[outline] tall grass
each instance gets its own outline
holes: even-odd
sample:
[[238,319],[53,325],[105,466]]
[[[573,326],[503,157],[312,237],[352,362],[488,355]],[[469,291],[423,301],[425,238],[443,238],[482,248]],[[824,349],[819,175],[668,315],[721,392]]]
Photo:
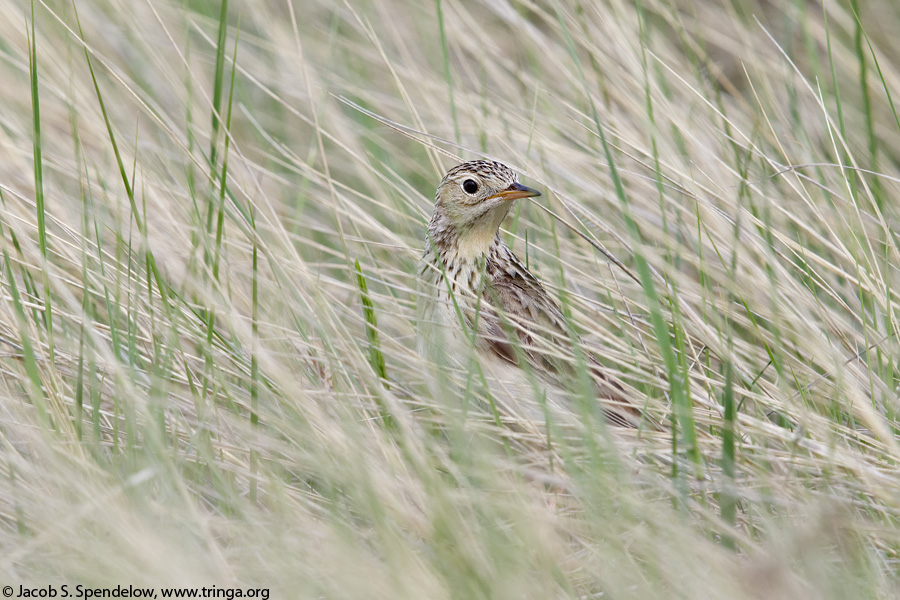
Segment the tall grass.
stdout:
[[[898,266],[900,262],[900,126],[893,97],[900,89],[900,13],[889,0],[774,5],[710,0],[625,3],[298,2],[38,1],[32,11],[0,2],[0,166],[0,585],[205,586],[271,589],[272,597],[411,598],[849,598],[894,598],[900,573]],[[564,304],[585,344],[662,426],[661,431],[546,427],[492,412],[477,380],[463,393],[435,397],[424,380],[434,367],[415,351],[415,272],[436,183],[452,163],[486,155],[512,165],[546,194],[518,209],[503,236]]]

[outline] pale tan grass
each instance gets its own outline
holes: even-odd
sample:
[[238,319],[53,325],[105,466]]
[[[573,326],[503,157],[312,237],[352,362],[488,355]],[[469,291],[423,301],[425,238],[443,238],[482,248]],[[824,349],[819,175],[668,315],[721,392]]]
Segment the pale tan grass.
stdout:
[[[204,231],[207,202],[217,203],[219,185],[207,167],[218,11],[168,2],[76,1],[86,40],[124,162],[149,228],[145,241],[133,221],[69,4],[36,5],[48,249],[46,265],[38,250],[25,27],[21,3],[0,0],[0,140],[0,253],[8,254],[26,313],[24,325],[15,310],[4,264],[0,278],[0,563],[3,585],[64,583],[270,587],[272,597],[420,598],[479,597],[890,598],[898,572],[898,513],[897,380],[885,374],[899,363],[898,312],[898,129],[870,58],[869,86],[880,161],[870,165],[853,40],[855,18],[845,5],[826,5],[848,140],[839,134],[821,8],[752,6],[757,22],[724,2],[645,3],[645,49],[632,3],[482,4],[442,1],[460,140],[455,139],[435,5],[386,0],[362,4],[232,2],[225,70],[227,81],[238,13],[241,18],[227,184],[237,204],[254,207],[255,231],[227,197],[218,281],[202,258],[217,245]],[[414,352],[415,273],[435,186],[447,166],[485,154],[512,166],[544,192],[543,203],[635,271],[637,252],[652,266],[665,320],[683,333],[701,464],[694,467],[664,434],[607,442],[599,430],[558,440],[508,424],[499,428],[472,403],[464,421],[461,398],[433,399],[422,381],[428,365]],[[668,379],[644,288],[566,227],[527,203],[505,226],[507,243],[532,269],[556,297],[563,292],[584,342],[664,419],[671,415]],[[881,1],[865,3],[861,17],[892,95],[898,90],[896,9]],[[734,363],[739,417],[736,482],[721,471],[723,356]],[[358,258],[369,285],[390,384],[382,385],[371,367],[353,264]],[[23,270],[38,282],[46,269],[53,300],[55,363],[50,365],[46,335],[34,316],[44,303],[26,291]],[[21,331],[31,338],[54,427],[42,424],[28,391]],[[624,180],[628,206],[617,197],[597,134],[594,108]],[[150,251],[176,295],[163,304],[155,283],[148,293],[145,253]],[[259,335],[252,331],[252,245],[259,247]],[[251,426],[251,361],[259,361],[259,426]],[[723,489],[740,498],[734,527],[722,521]],[[72,418],[80,367],[84,386],[81,441]],[[803,37],[818,48],[821,72],[794,39]],[[878,171],[854,189],[849,166]],[[217,335],[209,345],[205,322],[214,309]],[[91,401],[97,401],[99,438],[93,437]],[[380,421],[380,405],[393,414],[394,429]],[[639,224],[640,240],[627,229],[626,213]],[[781,373],[769,365],[766,344],[781,362]],[[647,117],[645,85],[652,99],[655,125]],[[717,541],[730,531],[737,553]],[[656,187],[655,141],[663,193]],[[561,22],[575,44],[576,67]]]

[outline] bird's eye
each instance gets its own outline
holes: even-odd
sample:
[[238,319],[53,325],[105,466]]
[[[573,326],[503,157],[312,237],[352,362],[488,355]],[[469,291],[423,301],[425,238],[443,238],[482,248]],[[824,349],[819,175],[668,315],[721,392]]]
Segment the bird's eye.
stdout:
[[478,190],[479,186],[473,179],[468,179],[464,181],[463,186],[462,186],[465,192],[471,195],[475,194]]

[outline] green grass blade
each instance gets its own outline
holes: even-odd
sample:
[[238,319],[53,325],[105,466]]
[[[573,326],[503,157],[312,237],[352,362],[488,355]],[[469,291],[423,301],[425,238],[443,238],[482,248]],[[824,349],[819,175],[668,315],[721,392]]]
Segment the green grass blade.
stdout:
[[212,133],[210,142],[209,161],[212,175],[214,178],[217,167],[217,149],[220,130],[220,119],[222,104],[222,97],[224,89],[224,67],[228,25],[227,21],[228,5],[228,0],[221,0],[216,48],[216,60],[213,85],[213,102],[211,118]]
[[450,60],[449,45],[447,39],[445,27],[445,22],[442,5],[442,0],[435,0],[440,38],[443,56],[443,62],[444,74],[448,90],[450,108],[456,142],[460,144],[460,134],[457,116],[457,111],[454,96],[454,87],[451,70]]
[[[31,32],[28,38],[29,54],[29,70],[32,106],[34,175],[39,248],[43,262],[47,265],[48,255],[43,174],[41,123],[38,78],[38,70],[36,49],[34,1],[31,1]],[[48,268],[42,268],[44,295],[43,318],[47,333],[48,356],[52,364],[54,358],[52,304]]]
[[[721,518],[727,524],[733,526],[736,520],[737,502],[734,491],[737,487],[735,479],[736,442],[737,413],[734,399],[733,368],[731,360],[726,360],[724,364],[725,378],[722,399],[723,408],[722,447],[721,465],[723,478],[719,500]],[[733,548],[734,543],[732,537],[726,533],[723,537],[723,543]]]
[[370,363],[379,378],[386,381],[387,379],[384,356],[380,347],[380,342],[376,316],[373,303],[370,295],[368,289],[367,281],[362,271],[358,259],[355,264],[357,282],[360,292],[363,309],[363,315],[367,323],[366,332],[369,345]]

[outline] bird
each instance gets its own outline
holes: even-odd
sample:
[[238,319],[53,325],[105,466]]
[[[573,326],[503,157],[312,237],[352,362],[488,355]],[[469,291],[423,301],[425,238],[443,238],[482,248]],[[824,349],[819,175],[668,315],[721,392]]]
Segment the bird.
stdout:
[[[492,396],[509,412],[535,418],[545,415],[539,398],[572,416],[571,395],[565,391],[580,380],[574,345],[580,342],[561,310],[544,287],[500,237],[499,227],[517,200],[541,196],[539,191],[519,183],[514,169],[492,160],[474,160],[452,167],[438,184],[433,210],[417,272],[417,351],[439,366],[465,366],[465,357],[474,355],[488,382]],[[585,352],[584,359],[597,400],[608,422],[619,427],[636,427],[641,422],[641,412],[628,397],[623,387],[608,375],[593,356]]]

